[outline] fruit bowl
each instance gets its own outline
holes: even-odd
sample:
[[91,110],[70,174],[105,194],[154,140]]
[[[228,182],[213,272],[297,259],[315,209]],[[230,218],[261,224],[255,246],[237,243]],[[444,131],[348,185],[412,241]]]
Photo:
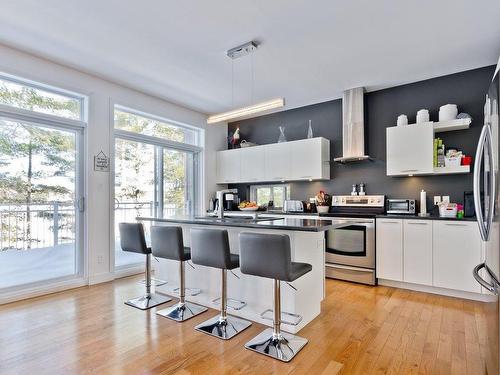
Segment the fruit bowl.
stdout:
[[244,211],[256,211],[260,208],[257,206],[253,207],[243,207],[245,208],[239,207],[239,210]]

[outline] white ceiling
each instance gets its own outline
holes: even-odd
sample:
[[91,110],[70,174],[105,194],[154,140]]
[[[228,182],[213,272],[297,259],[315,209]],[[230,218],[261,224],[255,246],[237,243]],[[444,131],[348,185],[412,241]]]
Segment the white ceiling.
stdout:
[[[120,83],[206,113],[231,109],[231,60],[224,55],[226,50],[252,39],[260,41],[261,45],[254,55],[254,102],[282,96],[286,98],[287,109],[340,97],[344,89],[363,85],[372,90],[497,63],[500,52],[500,1],[441,0],[317,0],[313,1],[277,0],[199,0],[185,1],[163,0],[136,1],[128,0],[1,0],[0,25],[0,42]],[[251,100],[250,70],[252,58],[244,57],[234,61],[235,87],[234,106],[247,105]]]

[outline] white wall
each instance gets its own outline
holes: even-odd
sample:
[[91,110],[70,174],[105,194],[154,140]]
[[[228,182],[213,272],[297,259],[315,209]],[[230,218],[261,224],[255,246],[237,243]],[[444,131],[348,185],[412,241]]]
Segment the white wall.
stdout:
[[86,232],[88,257],[88,274],[90,284],[112,279],[110,259],[110,192],[111,176],[107,173],[92,171],[93,156],[102,150],[109,156],[112,137],[112,120],[111,103],[118,103],[129,107],[205,129],[204,176],[204,206],[206,207],[209,197],[216,191],[215,178],[215,151],[225,148],[225,138],[227,134],[227,125],[206,126],[206,115],[139,92],[111,82],[15,49],[0,45],[0,71],[68,90],[87,95],[89,99],[89,110],[88,127],[86,133],[87,144],[86,151],[86,192],[87,209]]

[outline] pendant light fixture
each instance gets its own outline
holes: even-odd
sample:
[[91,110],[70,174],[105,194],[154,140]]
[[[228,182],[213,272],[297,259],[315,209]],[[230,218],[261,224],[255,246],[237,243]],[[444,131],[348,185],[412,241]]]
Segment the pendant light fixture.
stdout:
[[[217,114],[212,115],[207,118],[207,123],[212,124],[232,120],[247,118],[258,113],[262,114],[273,109],[283,107],[285,103],[284,98],[277,98],[274,99],[240,108]],[[234,106],[234,68],[233,63],[234,59],[251,54],[257,49],[258,45],[255,41],[251,41],[227,51],[227,56],[232,59],[232,106]],[[253,101],[253,54],[252,56],[252,61],[251,72],[252,78],[251,97],[251,101]]]

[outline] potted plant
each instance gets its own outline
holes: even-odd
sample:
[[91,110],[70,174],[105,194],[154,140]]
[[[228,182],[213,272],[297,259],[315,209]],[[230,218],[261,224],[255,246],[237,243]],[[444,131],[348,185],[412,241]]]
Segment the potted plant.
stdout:
[[316,202],[316,208],[319,214],[320,213],[328,213],[331,205],[331,196],[323,191],[320,191],[316,196],[315,198]]

